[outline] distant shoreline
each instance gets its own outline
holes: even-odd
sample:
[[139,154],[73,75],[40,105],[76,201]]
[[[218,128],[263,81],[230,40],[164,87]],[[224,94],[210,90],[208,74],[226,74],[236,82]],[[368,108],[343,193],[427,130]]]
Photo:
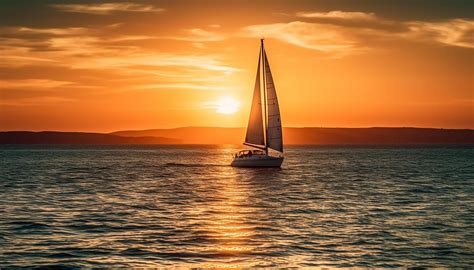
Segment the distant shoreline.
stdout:
[[[181,145],[186,144],[233,144],[240,145],[245,137],[245,128],[190,127],[182,128],[120,131],[109,133],[42,131],[39,132],[27,131],[6,131],[0,132],[0,144],[110,144],[114,145],[143,144]],[[474,129],[469,129],[402,128],[375,127],[371,128],[316,128],[312,127],[302,128],[294,128],[290,127],[283,129],[284,144],[289,145],[418,145],[441,144],[474,144]]]

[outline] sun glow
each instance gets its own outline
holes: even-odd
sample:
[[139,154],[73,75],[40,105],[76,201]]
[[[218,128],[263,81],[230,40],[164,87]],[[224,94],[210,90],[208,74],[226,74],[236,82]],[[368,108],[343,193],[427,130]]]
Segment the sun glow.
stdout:
[[236,112],[240,106],[240,103],[236,100],[234,98],[228,97],[223,97],[222,99],[217,102],[217,107],[216,111],[217,113],[226,114],[232,114]]

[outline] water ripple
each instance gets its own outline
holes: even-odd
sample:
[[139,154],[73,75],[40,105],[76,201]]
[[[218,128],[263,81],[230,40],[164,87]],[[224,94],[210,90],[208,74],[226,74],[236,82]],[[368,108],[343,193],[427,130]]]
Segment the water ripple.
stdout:
[[32,267],[52,269],[76,268],[185,266],[218,268],[275,267],[472,267],[474,263],[474,169],[472,165],[474,151],[473,147],[346,147],[289,147],[284,165],[281,169],[240,169],[227,166],[236,148],[209,146],[1,146],[0,155],[2,160],[0,190],[0,267]]

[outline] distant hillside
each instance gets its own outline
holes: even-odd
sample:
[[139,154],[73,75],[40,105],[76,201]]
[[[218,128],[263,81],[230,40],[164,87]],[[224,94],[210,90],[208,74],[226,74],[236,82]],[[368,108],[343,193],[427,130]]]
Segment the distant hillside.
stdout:
[[246,129],[242,128],[232,128],[210,127],[182,127],[184,128],[166,129],[139,130],[123,131],[119,131],[110,134],[129,137],[142,136],[158,136],[172,138],[177,138],[181,139],[183,143],[190,144],[241,144],[245,136]]
[[116,135],[96,133],[68,132],[39,132],[17,131],[11,131],[7,132],[0,132],[0,144],[178,144],[182,142],[178,139],[174,139],[159,137],[140,136],[138,137],[125,137]]
[[[185,127],[173,129],[159,129],[135,131],[120,131],[109,134],[97,133],[67,132],[38,132],[18,131],[0,132],[0,144],[241,144],[245,136],[245,128]],[[462,129],[398,128],[283,128],[284,144],[415,144],[474,144],[474,130]]]
[[[466,129],[444,129],[422,128],[312,128],[283,128],[284,144],[474,144],[474,130]],[[241,144],[245,136],[245,128],[193,127],[182,127],[184,128],[166,129],[157,129],[137,131],[119,131],[111,134],[123,136],[156,136],[180,139],[183,143],[192,144]]]

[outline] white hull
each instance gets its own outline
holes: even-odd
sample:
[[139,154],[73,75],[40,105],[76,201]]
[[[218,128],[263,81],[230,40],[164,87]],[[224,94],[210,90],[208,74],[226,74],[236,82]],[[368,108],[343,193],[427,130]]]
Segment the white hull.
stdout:
[[281,167],[284,158],[282,157],[277,157],[262,155],[257,155],[259,156],[243,157],[238,157],[234,158],[231,164],[231,166],[236,167]]

